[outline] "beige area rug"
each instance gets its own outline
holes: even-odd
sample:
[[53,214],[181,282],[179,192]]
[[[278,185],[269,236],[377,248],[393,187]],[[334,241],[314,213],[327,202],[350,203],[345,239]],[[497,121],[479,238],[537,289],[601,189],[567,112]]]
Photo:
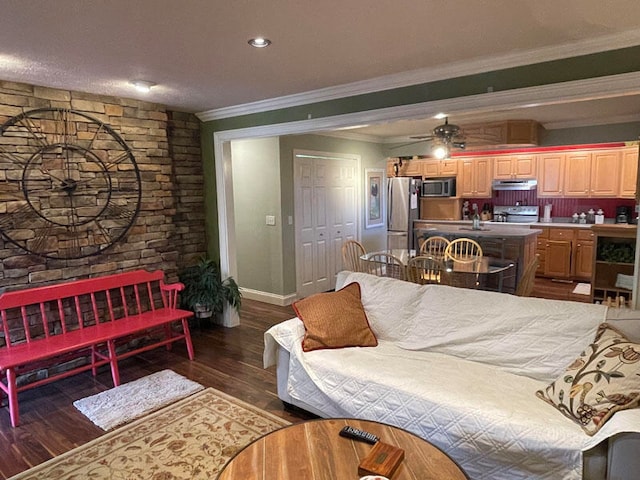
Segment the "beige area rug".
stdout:
[[167,369],[149,375],[139,379],[113,388],[92,396],[75,401],[73,405],[96,425],[105,430],[110,430],[163,407],[205,388],[198,383]]
[[79,480],[89,479],[96,480],[116,479],[139,480],[183,480],[192,479],[213,480],[224,465],[236,452],[261,436],[291,423],[212,388],[200,392],[109,433],[91,442],[52,459],[12,478],[12,480],[31,480],[54,479]]

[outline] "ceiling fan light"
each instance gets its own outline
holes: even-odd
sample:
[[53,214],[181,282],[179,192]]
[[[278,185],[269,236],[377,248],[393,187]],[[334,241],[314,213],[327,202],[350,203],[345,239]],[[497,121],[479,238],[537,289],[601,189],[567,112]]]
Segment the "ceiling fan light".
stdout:
[[143,93],[147,93],[150,92],[151,88],[156,85],[154,82],[152,82],[144,80],[134,80],[130,82],[136,89],[137,90]]
[[449,149],[445,146],[440,145],[436,147],[432,150],[432,152],[433,156],[439,159],[444,159],[449,157]]

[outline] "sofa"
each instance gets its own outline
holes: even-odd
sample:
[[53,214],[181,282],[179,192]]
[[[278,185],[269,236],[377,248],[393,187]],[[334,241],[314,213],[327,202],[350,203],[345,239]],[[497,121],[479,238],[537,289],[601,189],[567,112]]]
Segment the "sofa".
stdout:
[[[640,311],[616,310],[600,305],[525,297],[438,285],[422,285],[355,272],[339,272],[335,292],[312,296],[293,305],[299,316],[273,326],[265,333],[264,368],[276,366],[278,398],[322,417],[352,417],[388,423],[411,431],[444,451],[473,479],[553,479],[616,480],[640,478],[640,393],[634,386],[640,379],[640,346],[607,337],[614,352],[601,360],[592,354],[599,346],[596,336],[623,335],[630,342],[640,342]],[[607,413],[566,408],[582,399],[589,399],[595,405],[613,405],[607,399],[620,403]],[[323,340],[322,328],[336,324],[341,337],[357,332],[355,339]],[[632,382],[628,396],[609,392],[621,382]],[[577,382],[581,375],[592,374],[596,368],[595,380]],[[353,302],[359,303],[364,316],[363,324],[357,306],[350,310]],[[599,360],[596,367],[583,367],[592,360]],[[574,381],[570,390],[561,385]],[[348,323],[357,316],[359,324]]]

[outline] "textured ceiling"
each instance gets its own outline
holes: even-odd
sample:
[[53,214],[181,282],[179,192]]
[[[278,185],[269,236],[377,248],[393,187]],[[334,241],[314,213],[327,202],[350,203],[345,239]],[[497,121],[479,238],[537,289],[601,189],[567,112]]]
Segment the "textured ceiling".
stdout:
[[[610,3],[599,0],[494,0],[490,1],[448,0],[333,0],[311,1],[271,0],[265,3],[251,0],[218,1],[214,0],[96,0],[2,0],[0,22],[0,79],[133,98],[142,98],[182,110],[199,112],[362,81],[407,71],[438,68],[446,65],[539,49],[591,41],[596,38],[637,33],[640,26],[640,1],[620,0]],[[146,79],[158,84],[146,97],[131,88],[129,80]],[[268,49],[249,48],[246,40],[260,34],[274,41]],[[549,113],[550,121],[567,117],[561,112]]]

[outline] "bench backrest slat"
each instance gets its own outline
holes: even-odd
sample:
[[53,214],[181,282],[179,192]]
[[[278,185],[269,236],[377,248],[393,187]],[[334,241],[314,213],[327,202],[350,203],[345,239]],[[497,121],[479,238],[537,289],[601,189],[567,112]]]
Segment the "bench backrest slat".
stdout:
[[57,300],[58,311],[61,328],[63,333],[66,333],[67,329],[66,328],[66,324],[64,310],[62,300],[63,299],[59,298]]
[[81,307],[80,304],[80,299],[78,295],[74,296],[74,301],[76,313],[76,316],[78,320],[78,325],[80,329],[84,328],[84,324]]
[[90,295],[91,301],[91,305],[93,313],[95,319],[95,323],[98,323],[99,315],[97,306],[96,297],[94,292],[93,291]]
[[25,331],[25,337],[28,343],[31,339],[30,329],[29,327],[28,318],[25,306],[21,306],[20,311],[21,309],[21,315],[22,319],[23,327]]
[[129,315],[127,303],[125,294],[124,287],[120,287],[119,292],[120,290],[120,296],[124,313],[124,317]]
[[49,337],[49,325],[48,318],[46,313],[45,304],[42,302],[40,302],[40,311],[43,323],[43,325],[45,337]]

